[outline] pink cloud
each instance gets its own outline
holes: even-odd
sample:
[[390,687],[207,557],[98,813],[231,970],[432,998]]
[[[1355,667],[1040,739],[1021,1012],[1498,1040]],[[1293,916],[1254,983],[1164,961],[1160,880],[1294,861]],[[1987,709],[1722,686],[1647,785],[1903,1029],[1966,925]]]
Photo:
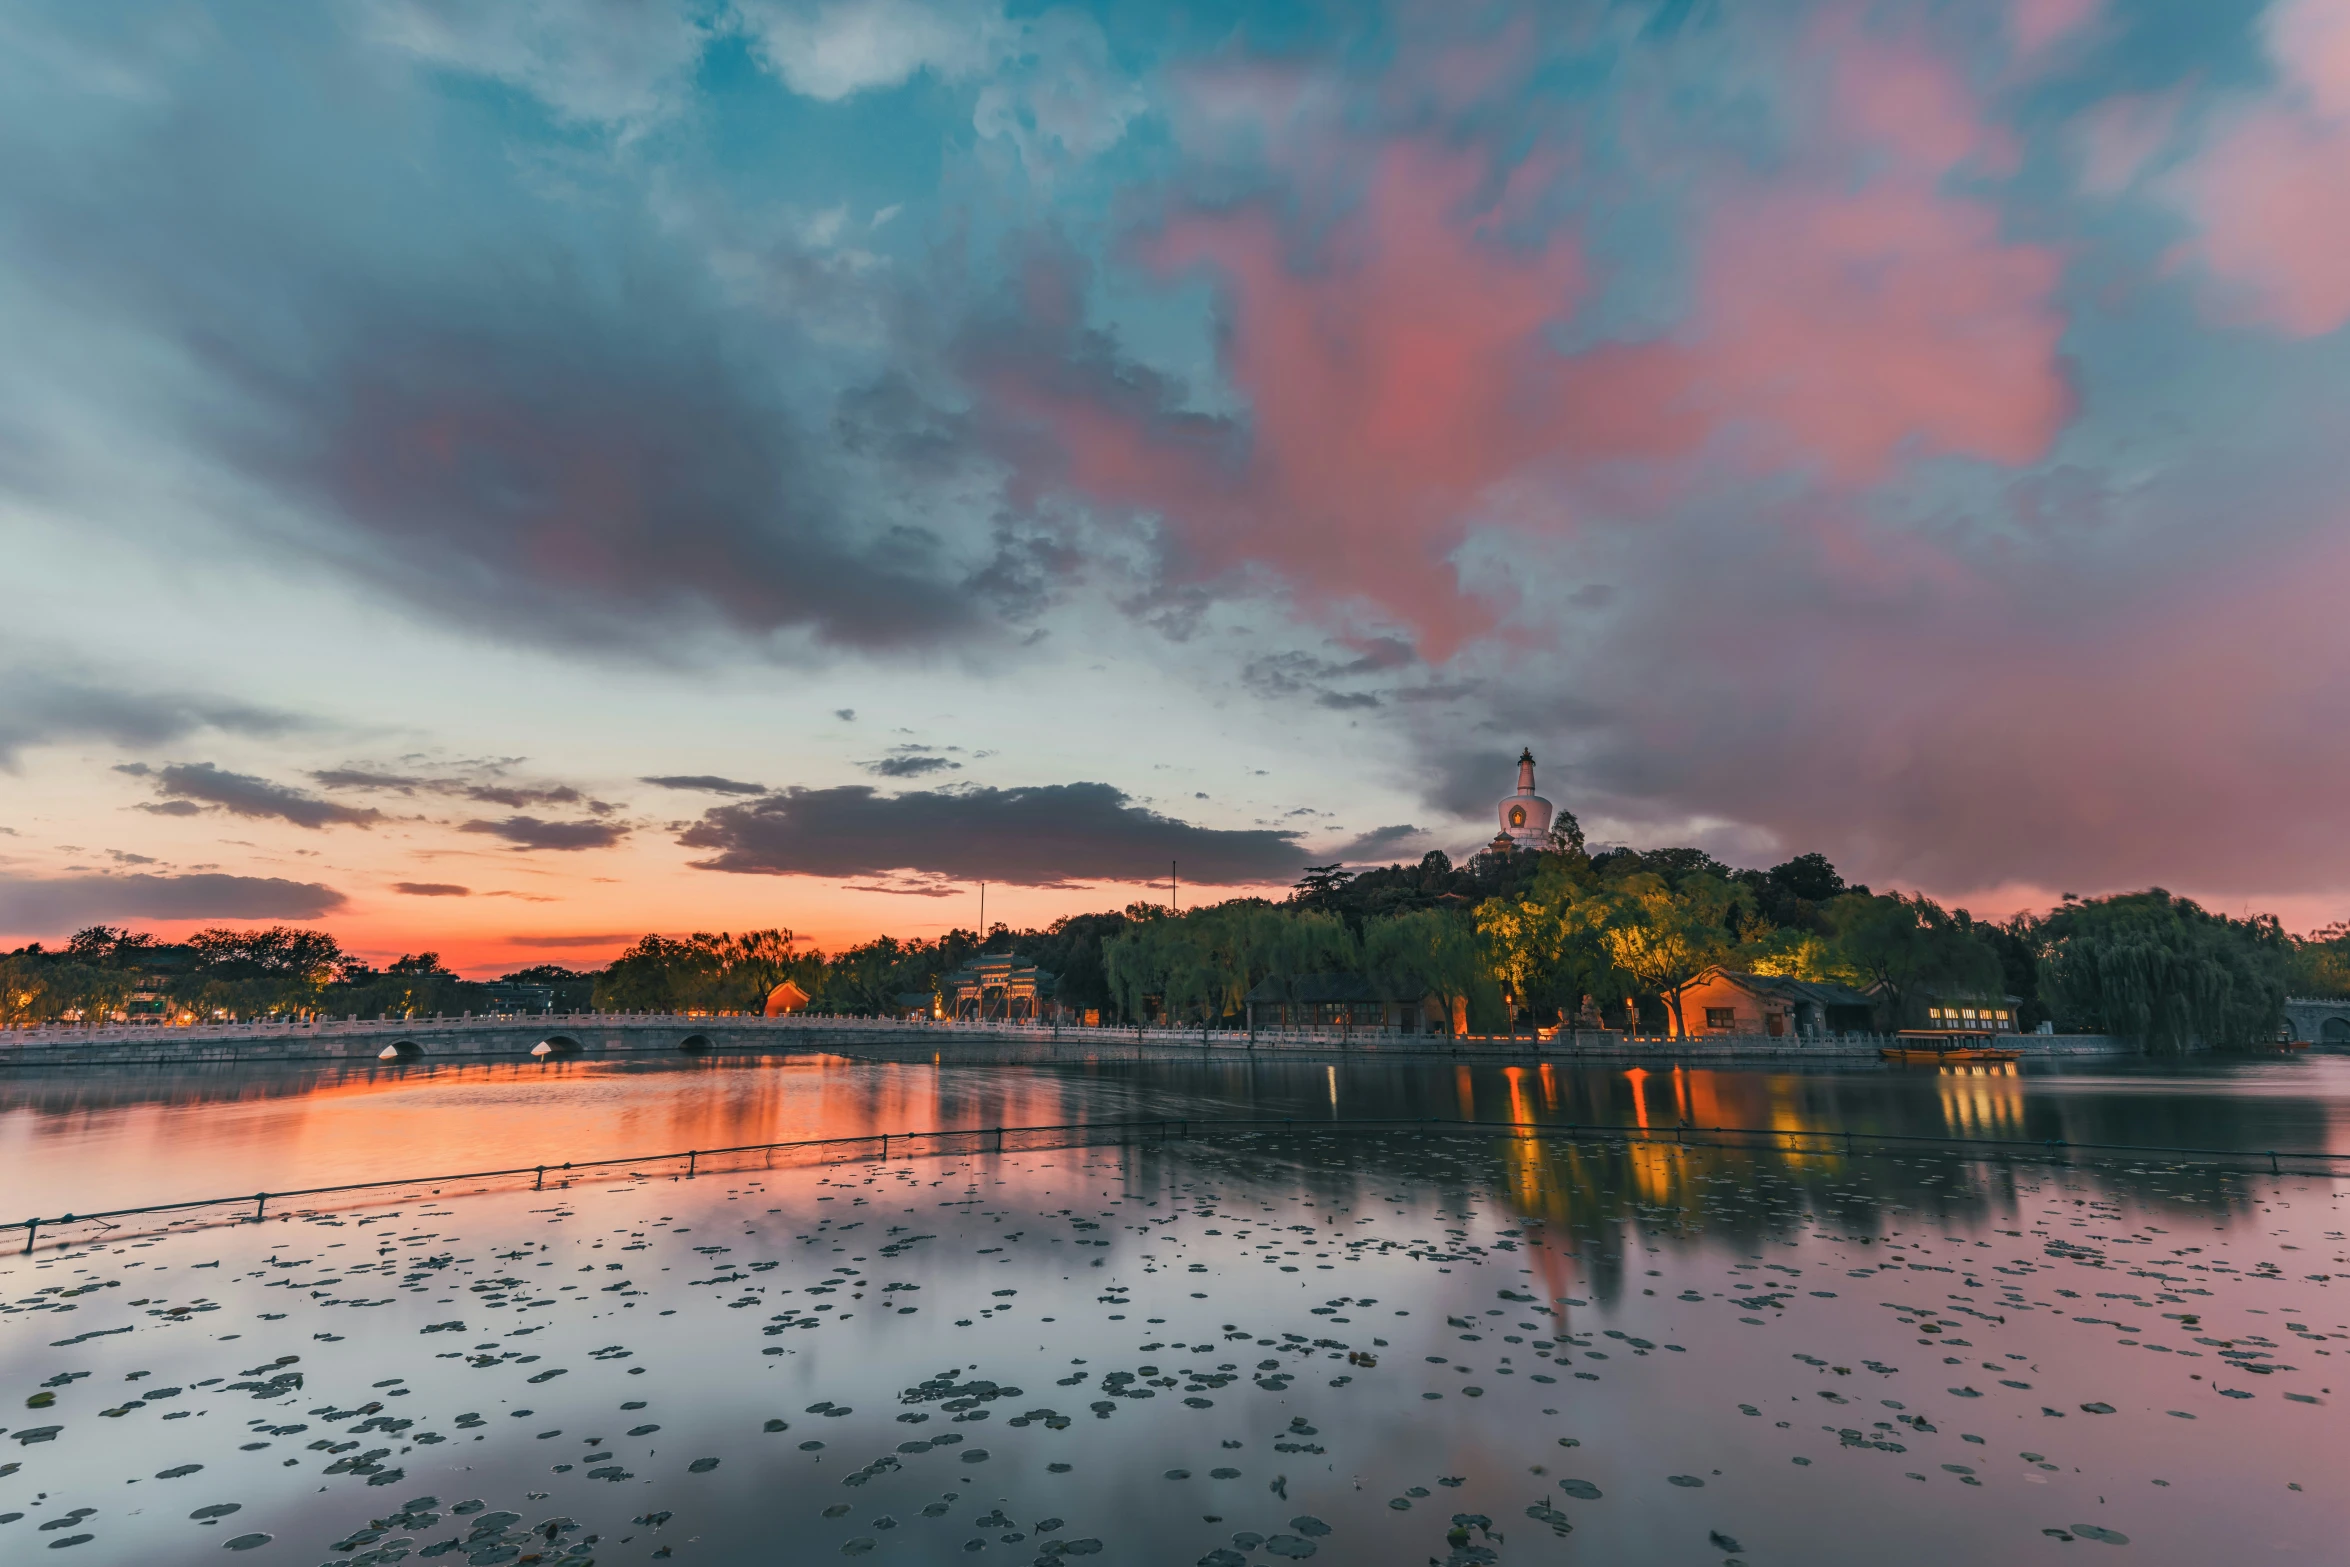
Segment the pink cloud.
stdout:
[[2122,95],[2102,101],[2084,113],[2075,132],[2082,164],[2081,185],[2089,193],[2108,196],[2117,194],[2132,184],[2150,161],[2161,153],[2176,129],[2184,94],[2176,90],[2157,93]]
[[2350,0],[2283,0],[2265,17],[2268,53],[2280,80],[2274,90],[2223,122],[2213,141],[2172,180],[2171,191],[2198,225],[2199,233],[2182,251],[2211,278],[2219,311],[2303,337],[2330,333],[2350,321]]
[[2115,499],[2130,516],[2131,545],[2087,535],[2036,545],[2028,573],[2005,546],[1978,535],[1929,536],[1874,528],[1848,509],[1810,499],[1736,529],[1686,521],[1636,542],[1610,573],[1627,587],[1631,615],[1669,605],[1675,637],[1625,636],[1550,689],[1584,757],[1556,786],[1578,812],[1633,822],[1640,842],[1696,819],[1764,829],[1786,853],[1820,847],[1860,879],[1960,894],[2018,879],[2086,894],[2155,882],[2216,897],[2350,889],[2350,845],[2339,831],[2339,778],[2350,765],[2350,696],[2338,674],[2350,657],[2350,625],[2329,608],[2350,565],[2341,507],[2299,509],[2273,495],[2241,495],[2271,525],[2257,551],[2211,536],[2196,504]]
[[1571,242],[1520,249],[1483,230],[1496,208],[1480,199],[1484,161],[1405,141],[1381,154],[1362,211],[1330,236],[1321,266],[1303,271],[1275,215],[1260,206],[1177,217],[1144,253],[1162,275],[1210,266],[1225,285],[1229,318],[1228,375],[1249,401],[1250,440],[1244,453],[1202,447],[1195,425],[1152,425],[1079,394],[1044,394],[1032,383],[1011,392],[1051,420],[1065,452],[1068,478],[1087,492],[1164,511],[1198,568],[1212,573],[1255,561],[1283,571],[1311,606],[1367,597],[1413,622],[1440,648],[1485,625],[1491,612],[1459,601],[1443,558],[1460,541],[1475,493],[1542,454],[1561,438],[1557,356],[1544,347],[1543,328],[1566,317],[1585,292],[1583,261]]
[[2103,11],[2105,0],[2012,0],[2008,16],[2009,33],[2017,56],[2027,59],[2036,57],[2095,22]]
[[[1492,625],[1500,606],[1464,598],[1448,562],[1505,485],[1712,452],[1752,468],[1804,467],[1846,483],[1872,483],[1912,457],[1954,453],[2013,465],[2042,455],[2074,406],[2058,351],[2064,321],[2052,300],[2063,262],[2051,248],[2007,240],[1993,206],[1940,186],[1952,170],[2005,167],[2013,148],[1954,70],[1920,43],[1838,24],[1810,35],[1808,66],[1830,87],[1786,174],[1704,192],[1691,228],[1697,259],[1691,312],[1670,336],[1561,354],[1551,339],[1592,293],[1581,245],[1564,232],[1529,239],[1521,219],[1566,165],[1529,159],[1497,193],[1486,154],[1413,138],[1382,143],[1359,178],[1360,202],[1326,228],[1304,228],[1267,203],[1175,214],[1139,254],[1163,278],[1205,268],[1217,281],[1228,320],[1222,368],[1246,408],[1241,428],[1142,407],[1120,387],[998,367],[995,390],[1058,444],[1059,477],[1090,496],[1159,514],[1184,566],[1202,575],[1269,566],[1316,612],[1364,604],[1416,629],[1425,653],[1439,659]],[[1562,504],[1542,524],[1562,533],[1574,524]],[[1303,204],[1326,211],[1328,190],[1313,190]]]
[[1781,432],[1789,460],[1815,459],[1837,476],[1860,482],[1880,477],[1902,456],[1958,453],[2018,465],[2038,459],[2072,411],[2073,398],[2057,355],[2064,322],[2052,299],[2062,260],[2047,247],[2004,242],[1995,212],[1982,204],[1938,196],[1926,182],[1897,177],[1855,194],[1830,187],[1773,190],[1723,203],[1706,234],[1702,335],[1689,367],[1693,393],[1725,418],[1753,421]]
[[1888,155],[1907,167],[1941,174],[1973,158],[2004,173],[2017,159],[2013,138],[1985,118],[1981,104],[1953,62],[1916,35],[1899,36],[1873,31],[1842,15],[1832,14],[1816,28],[1811,47],[1830,65],[1836,137],[1848,148]]

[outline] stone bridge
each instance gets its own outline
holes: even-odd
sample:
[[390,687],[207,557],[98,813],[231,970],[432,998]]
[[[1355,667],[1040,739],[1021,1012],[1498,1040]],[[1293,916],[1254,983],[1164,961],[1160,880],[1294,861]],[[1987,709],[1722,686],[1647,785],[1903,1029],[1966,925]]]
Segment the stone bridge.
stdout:
[[[930,1022],[885,1019],[588,1013],[373,1021],[254,1022],[173,1027],[151,1025],[59,1026],[0,1032],[0,1068],[330,1062],[529,1061],[827,1053],[882,1059],[951,1058],[964,1064],[1014,1064],[1066,1059],[1262,1058],[1275,1054],[1332,1058],[1556,1060],[1875,1060],[1880,1040],[1713,1037],[1695,1040],[1644,1039],[1597,1031],[1542,1039],[1530,1035],[1450,1037],[1339,1029],[1260,1030],[1255,1034],[1018,1023]],[[2032,1056],[2108,1055],[2121,1047],[2101,1036],[2017,1036],[2008,1042]]]
[[2350,1048],[2350,999],[2290,998],[2284,1003],[2292,1039]]
[[0,1033],[0,1066],[143,1064],[612,1058],[720,1054],[767,1054],[871,1048],[893,1054],[930,1053],[946,1043],[1010,1038],[1050,1044],[1053,1030],[968,1024],[951,1027],[872,1019],[583,1013],[391,1020],[262,1021],[185,1026],[130,1025],[58,1026]]

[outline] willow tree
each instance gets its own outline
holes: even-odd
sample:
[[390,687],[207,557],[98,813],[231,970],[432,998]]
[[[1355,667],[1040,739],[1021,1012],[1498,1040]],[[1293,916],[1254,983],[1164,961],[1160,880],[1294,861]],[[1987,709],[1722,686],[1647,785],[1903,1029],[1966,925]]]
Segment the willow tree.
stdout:
[[1309,910],[1238,901],[1133,924],[1102,945],[1102,962],[1109,987],[1127,1016],[1140,1022],[1151,1014],[1153,1001],[1166,1020],[1193,1019],[1209,1024],[1244,1010],[1246,995],[1267,980],[1288,982],[1314,975],[1355,971],[1360,958],[1354,940],[1340,916]]
[[1834,962],[1861,988],[1874,988],[1885,1000],[1897,1027],[1911,1024],[1926,995],[1989,997],[2003,994],[2004,976],[1998,953],[1963,920],[1923,895],[1850,893],[1832,900],[1824,913],[1833,933]]
[[1425,909],[1369,920],[1363,931],[1363,967],[1375,990],[1384,997],[1415,1005],[1425,996],[1435,995],[1443,1008],[1447,1033],[1473,992],[1488,982],[1491,968],[1479,939],[1481,929],[1463,914],[1447,909]]
[[2277,1038],[2290,969],[2290,943],[2273,915],[2234,920],[2156,887],[2146,892],[2064,904],[2045,923],[2041,986],[2060,1014],[2154,1050],[2240,1046]]

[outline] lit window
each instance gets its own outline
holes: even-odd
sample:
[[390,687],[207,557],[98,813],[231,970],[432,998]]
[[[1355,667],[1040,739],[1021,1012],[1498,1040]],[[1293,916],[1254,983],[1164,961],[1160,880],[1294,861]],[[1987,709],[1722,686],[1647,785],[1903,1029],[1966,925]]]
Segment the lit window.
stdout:
[[1994,1011],[1993,1015],[1997,1021],[2006,1021],[2010,1018],[2008,1012],[2003,1010]]
[[1707,1007],[1705,1011],[1707,1029],[1727,1031],[1732,1030],[1736,1027],[1735,1009],[1726,1007]]
[[1928,1014],[1930,1019],[1940,1019],[1943,1015],[1943,1011],[1938,1007],[1929,1007]]
[[1964,1019],[1973,1020],[1977,1017],[1977,1013],[1975,1009],[1971,1008],[1962,1009],[1962,1015]]

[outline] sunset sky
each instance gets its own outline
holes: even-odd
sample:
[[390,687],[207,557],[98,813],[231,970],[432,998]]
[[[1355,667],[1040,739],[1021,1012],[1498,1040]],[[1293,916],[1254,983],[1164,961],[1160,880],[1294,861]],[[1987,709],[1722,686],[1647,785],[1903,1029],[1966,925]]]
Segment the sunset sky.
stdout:
[[1720,0],[996,7],[911,0],[328,0],[308,5],[29,2],[0,16],[0,944],[84,926],[315,921],[369,957],[434,947],[468,973],[603,960],[640,932],[788,925],[826,945],[977,921],[1032,922],[1145,897],[1179,860],[1187,901],[1288,883],[1307,862],[1383,863],[1482,843],[1522,745],[1595,843],[1696,843],[1739,865],[1818,850],[1875,887],[1919,888],[1988,915],[2152,883],[2308,930],[2350,911],[2350,1],[2065,0],[1749,5]]

